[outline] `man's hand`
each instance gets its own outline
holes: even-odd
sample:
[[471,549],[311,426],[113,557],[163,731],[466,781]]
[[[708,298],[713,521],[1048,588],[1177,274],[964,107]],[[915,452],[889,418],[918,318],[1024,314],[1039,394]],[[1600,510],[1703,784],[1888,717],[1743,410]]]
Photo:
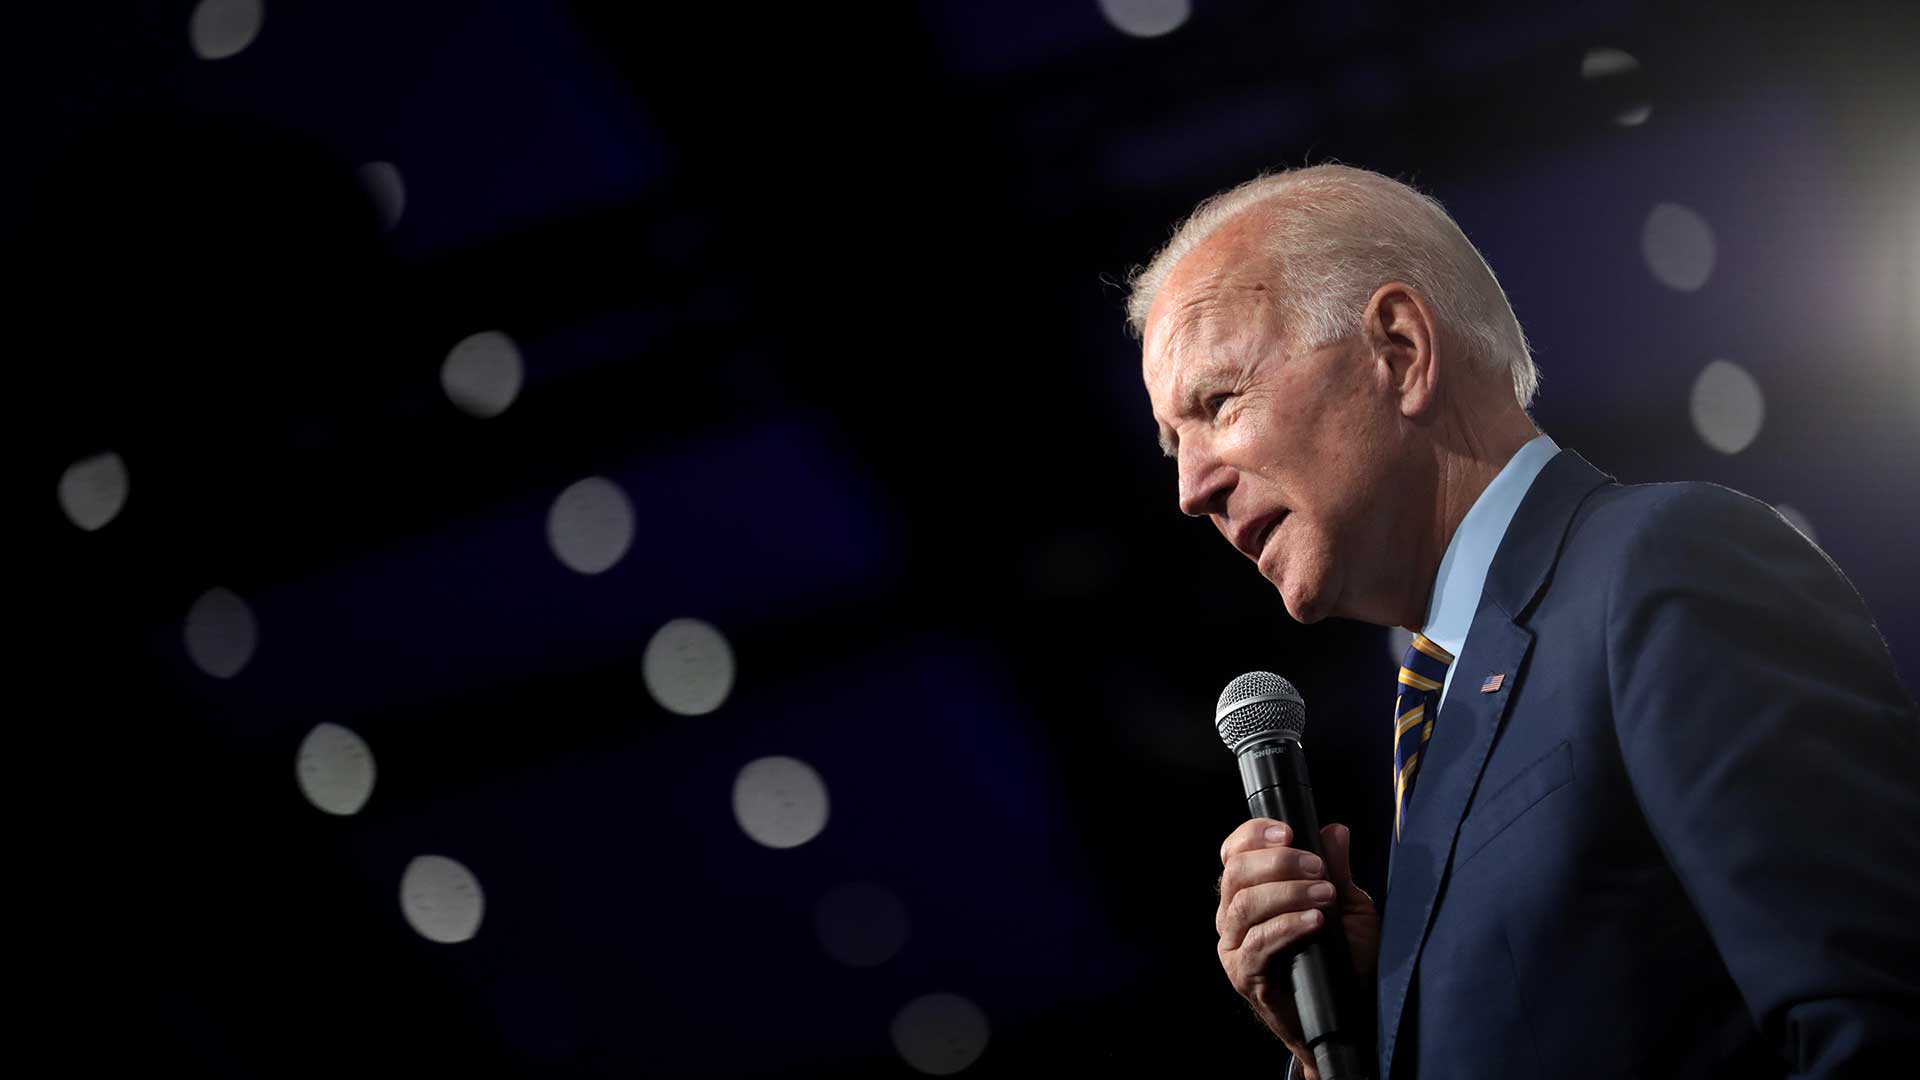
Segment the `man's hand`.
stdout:
[[1292,988],[1283,952],[1320,928],[1329,915],[1340,918],[1358,977],[1369,981],[1374,975],[1379,952],[1380,920],[1370,896],[1353,884],[1350,865],[1350,831],[1343,825],[1328,825],[1320,833],[1326,860],[1292,847],[1292,828],[1273,819],[1255,818],[1241,825],[1223,843],[1216,928],[1219,935],[1217,953],[1230,982],[1300,1061],[1308,1077],[1314,1076],[1312,1054],[1307,1050],[1292,997]]

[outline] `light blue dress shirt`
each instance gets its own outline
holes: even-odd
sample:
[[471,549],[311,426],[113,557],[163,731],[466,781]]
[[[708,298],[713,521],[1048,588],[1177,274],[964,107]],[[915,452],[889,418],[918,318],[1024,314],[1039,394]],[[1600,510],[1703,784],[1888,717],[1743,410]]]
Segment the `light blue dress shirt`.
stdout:
[[[1438,570],[1422,634],[1457,658],[1462,655],[1490,565],[1517,509],[1539,473],[1561,448],[1543,433],[1518,450],[1475,501],[1450,540]],[[1449,665],[1439,700],[1444,703],[1458,664]]]

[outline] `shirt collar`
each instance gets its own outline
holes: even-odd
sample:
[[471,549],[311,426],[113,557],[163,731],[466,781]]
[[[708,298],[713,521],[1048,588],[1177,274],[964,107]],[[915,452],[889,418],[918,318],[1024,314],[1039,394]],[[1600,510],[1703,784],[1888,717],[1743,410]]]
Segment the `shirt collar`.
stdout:
[[1478,608],[1488,570],[1514,514],[1540,471],[1560,451],[1556,443],[1544,433],[1533,438],[1517,451],[1474,502],[1449,541],[1437,573],[1422,634],[1432,642],[1458,657]]

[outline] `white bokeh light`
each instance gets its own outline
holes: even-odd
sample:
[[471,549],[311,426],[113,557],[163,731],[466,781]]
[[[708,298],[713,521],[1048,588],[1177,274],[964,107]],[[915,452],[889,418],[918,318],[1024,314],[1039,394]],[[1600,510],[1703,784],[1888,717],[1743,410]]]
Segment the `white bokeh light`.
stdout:
[[814,914],[815,931],[824,949],[834,960],[851,967],[872,967],[885,962],[897,954],[908,939],[910,928],[905,906],[893,892],[870,882],[854,882],[841,885],[825,894],[816,904]]
[[390,231],[396,227],[404,213],[406,198],[404,179],[396,166],[390,162],[374,161],[362,165],[356,172],[358,180],[379,213],[383,229]]
[[1791,525],[1811,542],[1818,543],[1817,533],[1809,518],[1801,511],[1796,508],[1786,504],[1776,504],[1774,509],[1784,517]]
[[98,530],[113,520],[124,507],[128,494],[129,479],[124,461],[115,453],[107,452],[75,462],[64,471],[58,486],[58,501],[64,513],[73,524],[85,531]]
[[570,569],[585,575],[600,573],[612,567],[625,555],[634,537],[635,515],[631,502],[617,485],[604,477],[589,477],[570,486],[557,497],[550,510],[547,522],[548,540],[558,559]]
[[[1638,60],[1630,54],[1617,48],[1598,47],[1587,50],[1582,59],[1581,74],[1583,80],[1599,83],[1625,79],[1639,72],[1641,66]],[[1620,126],[1636,126],[1645,122],[1651,114],[1652,106],[1644,101],[1635,101],[1615,111],[1613,119]]]
[[441,384],[450,401],[468,415],[484,419],[501,415],[516,399],[524,380],[524,362],[517,343],[503,331],[489,330],[470,335],[454,345],[443,362],[441,369]]
[[703,620],[679,617],[663,625],[650,639],[643,656],[643,678],[650,695],[664,708],[679,715],[701,715],[715,711],[726,699],[734,682],[735,662],[728,642],[718,629]]
[[296,756],[296,776],[301,792],[317,808],[327,813],[344,816],[356,813],[366,804],[375,782],[375,763],[370,749],[357,733],[341,725],[323,722],[314,727],[302,741]]
[[1696,291],[1706,283],[1715,268],[1716,246],[1712,228],[1698,213],[1677,203],[1659,203],[1651,210],[1642,229],[1641,242],[1643,256],[1653,276],[1664,285],[1678,291]]
[[237,675],[249,662],[257,648],[258,627],[251,609],[241,597],[226,588],[216,587],[199,596],[189,610],[184,627],[185,647],[192,662],[201,670],[212,677],[224,679]]
[[257,37],[263,24],[264,12],[262,0],[200,0],[190,16],[189,29],[190,43],[196,55],[205,60],[217,60],[234,56],[249,47]]
[[1760,432],[1764,419],[1764,397],[1758,382],[1743,368],[1729,361],[1716,359],[1709,362],[1694,381],[1690,397],[1690,413],[1696,431],[1709,446],[1725,454],[1736,454],[1750,445]]
[[1163,36],[1177,29],[1187,21],[1191,13],[1191,0],[1098,0],[1098,6],[1111,25],[1128,35],[1144,38]]
[[1628,74],[1639,70],[1640,65],[1637,59],[1623,50],[1609,47],[1596,47],[1588,50],[1583,56],[1581,66],[1582,79],[1594,80]]
[[820,775],[807,763],[788,756],[767,756],[748,763],[737,775],[733,790],[733,807],[738,825],[751,839],[765,846],[782,849],[796,847],[813,840],[825,827],[829,814],[828,792]]
[[957,1074],[973,1065],[985,1050],[989,1036],[989,1025],[984,1010],[966,998],[953,993],[932,993],[913,999],[897,1013],[891,1025],[891,1036],[897,1050],[906,1063],[921,1073],[939,1076]]
[[469,940],[477,934],[484,912],[484,898],[478,879],[462,864],[443,855],[423,855],[411,860],[403,875],[401,885],[401,907],[405,919],[416,932],[431,941],[450,944]]

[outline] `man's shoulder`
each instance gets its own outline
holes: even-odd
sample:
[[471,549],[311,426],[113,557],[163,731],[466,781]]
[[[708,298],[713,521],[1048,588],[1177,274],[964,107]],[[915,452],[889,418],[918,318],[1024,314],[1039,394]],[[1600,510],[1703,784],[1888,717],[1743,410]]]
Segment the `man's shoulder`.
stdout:
[[1648,530],[1662,531],[1722,528],[1731,523],[1788,524],[1767,502],[1731,488],[1703,480],[1636,484],[1607,484],[1598,489],[1583,509],[1587,524],[1606,530],[1630,534]]
[[1557,580],[1579,582],[1574,593],[1610,595],[1609,608],[1622,609],[1644,601],[1685,596],[1696,600],[1715,595],[1739,597],[1741,603],[1823,604],[1871,619],[1857,590],[1840,567],[1771,505],[1755,497],[1718,484],[1690,481],[1646,484],[1605,484],[1594,491],[1571,521],[1554,570]]
[[1824,561],[1824,555],[1767,502],[1728,487],[1700,480],[1641,484],[1605,484],[1594,491],[1570,524],[1563,556],[1579,560],[1619,561],[1639,556],[1761,547],[1798,553]]
[[1553,561],[1552,577],[1563,602],[1609,594],[1620,600],[1635,594],[1760,589],[1771,591],[1816,580],[1842,585],[1844,593],[1858,596],[1839,566],[1768,503],[1725,486],[1698,481],[1641,484],[1604,483],[1595,488],[1572,515]]

